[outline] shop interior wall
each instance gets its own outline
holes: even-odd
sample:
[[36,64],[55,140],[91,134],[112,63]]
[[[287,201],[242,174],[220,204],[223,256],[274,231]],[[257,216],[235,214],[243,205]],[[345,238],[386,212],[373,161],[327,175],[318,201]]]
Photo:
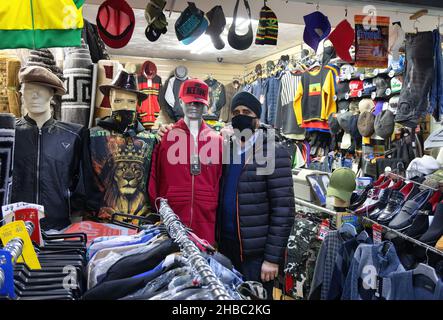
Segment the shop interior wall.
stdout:
[[217,63],[198,61],[176,60],[167,59],[149,58],[140,57],[118,56],[113,55],[111,58],[119,61],[123,64],[130,63],[140,66],[147,60],[149,60],[156,64],[158,70],[158,74],[164,82],[178,65],[182,65],[188,68],[189,74],[191,77],[203,80],[207,79],[209,74],[220,82],[225,84],[232,82],[233,78],[242,76],[245,71],[245,65],[239,64]]

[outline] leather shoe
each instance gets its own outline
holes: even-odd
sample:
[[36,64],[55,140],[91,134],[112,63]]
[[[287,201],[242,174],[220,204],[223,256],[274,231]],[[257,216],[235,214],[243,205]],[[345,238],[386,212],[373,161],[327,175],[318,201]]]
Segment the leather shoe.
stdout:
[[419,239],[429,228],[429,211],[426,211],[420,210],[413,222],[411,226],[405,233],[408,236],[415,239]]
[[378,217],[381,213],[387,206],[392,193],[395,190],[389,189],[384,189],[383,192],[371,213],[369,214],[369,218],[373,220],[377,219]]
[[423,191],[410,200],[406,201],[404,205],[402,206],[401,210],[389,224],[390,228],[401,231],[406,229],[410,227],[414,220],[420,209],[422,209],[428,200],[433,194],[433,190],[428,189]]
[[377,221],[381,224],[385,225],[387,224],[400,212],[402,204],[404,201],[405,197],[403,193],[401,191],[393,190],[391,193],[389,201],[387,205],[384,210],[380,213],[377,219]]
[[443,202],[442,202],[437,205],[437,207],[434,216],[434,218],[429,228],[418,240],[432,246],[436,246],[435,245],[443,234]]

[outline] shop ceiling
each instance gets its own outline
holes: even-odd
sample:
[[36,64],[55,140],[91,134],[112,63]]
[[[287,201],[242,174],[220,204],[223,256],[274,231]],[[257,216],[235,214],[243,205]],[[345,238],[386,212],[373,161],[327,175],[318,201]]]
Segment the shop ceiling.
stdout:
[[[144,14],[144,9],[149,0],[126,0],[134,9],[136,17],[136,27],[133,37],[128,45],[120,50],[109,49],[112,55],[123,56],[194,60],[216,62],[218,58],[223,58],[223,62],[230,63],[247,64],[298,45],[302,42],[304,25],[303,16],[316,10],[318,5],[320,11],[328,16],[333,26],[339,23],[345,16],[346,8],[348,13],[348,19],[352,21],[354,14],[363,14],[364,6],[371,4],[375,7],[377,15],[389,15],[393,21],[401,21],[403,28],[407,31],[414,31],[414,22],[409,20],[409,16],[418,10],[425,8],[429,9],[429,14],[421,18],[415,25],[420,31],[431,30],[437,26],[441,15],[443,24],[443,1],[431,0],[392,0],[388,1],[378,0],[373,1],[351,0],[268,0],[267,5],[273,9],[279,20],[279,33],[278,46],[257,46],[253,44],[248,50],[238,51],[230,48],[226,41],[226,47],[221,51],[214,49],[208,37],[204,36],[189,46],[181,45],[175,36],[174,27],[175,21],[188,4],[186,0],[176,0],[170,17],[168,10],[174,1],[168,0],[166,13],[169,23],[168,32],[156,42],[152,43],[145,38],[144,32],[146,25]],[[227,26],[223,36],[226,40],[227,33],[231,20],[236,0],[194,0],[198,8],[206,12],[216,5],[221,5],[227,18]],[[105,0],[85,0],[84,17],[94,23],[96,17],[98,6]],[[250,0],[254,32],[257,28],[260,9],[265,1],[255,0]],[[246,12],[241,0],[239,16],[246,17]],[[243,28],[246,33],[247,23],[243,23]]]

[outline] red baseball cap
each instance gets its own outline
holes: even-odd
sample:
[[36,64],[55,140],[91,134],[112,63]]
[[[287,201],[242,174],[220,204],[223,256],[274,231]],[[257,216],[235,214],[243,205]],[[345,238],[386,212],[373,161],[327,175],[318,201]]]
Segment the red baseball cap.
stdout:
[[132,37],[135,26],[135,18],[133,10],[125,0],[107,0],[99,7],[96,20],[98,32],[105,44],[112,48],[116,48],[117,49],[126,46]]
[[198,79],[190,79],[183,82],[180,88],[179,96],[183,101],[185,103],[199,102],[209,106],[208,98],[208,94],[209,90],[208,85],[204,82]]
[[345,19],[339,23],[331,34],[330,34],[328,38],[332,43],[335,49],[338,56],[342,59],[347,62],[351,62],[353,61],[352,57],[349,52],[349,50],[353,44],[355,36],[355,32],[349,22]]
[[361,96],[359,95],[360,91],[362,93],[364,88],[363,83],[363,81],[358,80],[354,80],[349,83],[350,92],[349,93],[350,98],[351,97],[357,97]]

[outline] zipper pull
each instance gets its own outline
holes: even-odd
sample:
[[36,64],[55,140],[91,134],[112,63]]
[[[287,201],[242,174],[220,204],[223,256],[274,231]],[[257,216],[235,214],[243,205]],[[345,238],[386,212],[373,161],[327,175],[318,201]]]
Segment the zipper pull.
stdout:
[[42,135],[42,131],[40,127],[38,130],[39,130],[39,135]]

